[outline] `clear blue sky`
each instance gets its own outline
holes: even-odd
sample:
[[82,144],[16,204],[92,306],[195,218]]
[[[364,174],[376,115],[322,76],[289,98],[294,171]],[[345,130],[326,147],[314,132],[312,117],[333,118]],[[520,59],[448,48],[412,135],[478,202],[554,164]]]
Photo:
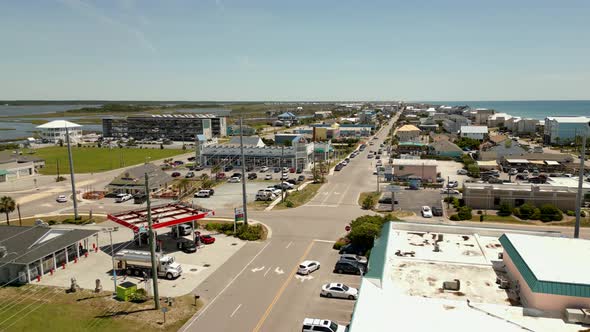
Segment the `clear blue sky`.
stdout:
[[106,99],[149,100],[509,100],[536,99],[590,99],[590,0],[458,1],[395,1],[299,0],[295,1],[221,0],[164,0],[160,1],[138,0],[29,0],[3,2],[0,14],[0,99]]

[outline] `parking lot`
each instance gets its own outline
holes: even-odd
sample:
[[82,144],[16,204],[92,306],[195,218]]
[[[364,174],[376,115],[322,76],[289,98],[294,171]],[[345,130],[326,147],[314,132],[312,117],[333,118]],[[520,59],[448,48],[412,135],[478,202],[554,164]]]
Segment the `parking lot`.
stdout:
[[[293,276],[280,300],[273,310],[273,314],[269,317],[262,330],[301,332],[302,323],[304,318],[319,318],[332,320],[342,325],[346,325],[350,322],[355,302],[354,300],[320,297],[321,286],[327,283],[342,283],[350,287],[358,288],[362,277],[355,275],[337,274],[332,271],[339,258],[338,251],[332,249],[332,243],[322,242],[315,242],[306,259],[319,261],[321,265],[320,269],[313,272],[308,276]],[[290,317],[288,321],[284,319]]]
[[[158,234],[158,239],[167,242],[163,247],[165,253],[175,258],[176,262],[180,263],[183,272],[181,276],[173,280],[162,278],[158,279],[160,295],[173,297],[188,294],[218,268],[226,262],[229,258],[243,247],[246,242],[233,237],[222,235],[213,234],[216,243],[199,247],[196,253],[185,253],[176,249],[174,243],[168,243],[165,233],[169,232],[169,228],[162,228]],[[96,253],[91,250],[88,257],[81,257],[80,261],[67,264],[64,270],[60,267],[52,275],[48,274],[41,278],[40,284],[62,287],[69,287],[71,283],[71,278],[75,278],[79,286],[86,289],[94,290],[97,279],[100,280],[103,290],[114,291],[112,272],[111,248],[108,234],[100,232],[98,236],[99,249]],[[132,230],[120,227],[118,232],[112,232],[114,253],[124,249],[148,250],[144,247],[137,249],[134,243],[129,241],[132,237]],[[145,287],[141,277],[125,276],[121,275],[117,277],[117,284],[126,281],[137,283],[139,289]],[[99,229],[116,226],[115,222],[108,221],[98,225],[84,227]],[[209,234],[206,230],[201,234]]]
[[[441,201],[443,197],[440,193],[440,189],[420,189],[418,190],[402,189],[402,191],[395,194],[395,200],[399,201],[395,206],[395,210],[401,209],[401,210],[414,212],[417,216],[421,216],[421,206],[441,207]],[[379,204],[378,209],[381,210],[387,210],[391,209],[391,204]],[[383,197],[391,197],[391,193],[383,193]]]

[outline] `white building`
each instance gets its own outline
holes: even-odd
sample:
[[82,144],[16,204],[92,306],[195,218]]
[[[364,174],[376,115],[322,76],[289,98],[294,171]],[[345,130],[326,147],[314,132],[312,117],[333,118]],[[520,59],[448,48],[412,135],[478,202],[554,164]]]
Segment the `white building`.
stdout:
[[488,127],[500,127],[504,126],[506,121],[513,117],[512,116],[506,113],[496,113],[488,117],[487,123]]
[[461,126],[460,132],[460,136],[463,137],[480,140],[484,140],[487,135],[488,135],[489,131],[487,126]]
[[69,131],[70,139],[70,143],[76,143],[81,142],[82,138],[82,134],[81,125],[65,120],[56,120],[49,122],[36,127],[41,130],[41,138],[50,142],[57,144],[60,140],[65,143],[66,141],[66,130]]
[[548,117],[545,119],[544,138],[545,144],[566,144],[574,141],[575,137],[578,136],[587,135],[590,130],[590,117],[578,116],[565,116],[563,117]]

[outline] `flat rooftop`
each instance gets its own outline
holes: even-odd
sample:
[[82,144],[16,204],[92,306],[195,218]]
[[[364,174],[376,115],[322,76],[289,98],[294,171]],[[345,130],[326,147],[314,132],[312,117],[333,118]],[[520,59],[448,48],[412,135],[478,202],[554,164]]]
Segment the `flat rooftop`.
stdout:
[[590,256],[590,240],[558,237],[547,237],[519,234],[504,234],[538,280],[545,281],[568,283],[575,284],[590,285],[590,265],[585,263],[579,259]]

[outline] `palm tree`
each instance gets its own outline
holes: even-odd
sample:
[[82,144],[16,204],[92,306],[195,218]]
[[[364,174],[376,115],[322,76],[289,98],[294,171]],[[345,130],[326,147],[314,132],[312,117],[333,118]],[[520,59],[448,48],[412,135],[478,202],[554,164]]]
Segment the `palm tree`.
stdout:
[[221,167],[217,164],[215,165],[211,168],[211,170],[212,174],[216,174],[220,172]]
[[185,193],[191,181],[185,178],[180,180],[179,181],[177,185],[177,186],[179,190],[179,194]]
[[200,178],[199,178],[202,182],[209,179],[209,176],[207,174],[203,173],[204,174],[201,174]]
[[7,223],[10,227],[9,213],[13,212],[14,211],[16,207],[16,203],[13,198],[12,198],[8,196],[4,196],[0,198],[0,213],[5,213],[6,215],[6,219]]

